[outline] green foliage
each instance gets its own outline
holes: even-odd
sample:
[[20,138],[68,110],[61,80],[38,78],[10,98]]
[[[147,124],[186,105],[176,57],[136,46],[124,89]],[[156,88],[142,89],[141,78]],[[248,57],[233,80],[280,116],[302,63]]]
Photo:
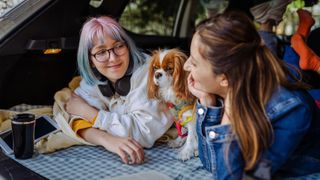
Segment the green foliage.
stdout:
[[293,2],[289,4],[287,8],[291,8],[292,10],[292,8],[299,9],[297,8],[302,8],[306,5],[305,4],[304,0],[294,0]]
[[180,0],[173,1],[171,0],[131,0],[129,5],[126,8],[120,19],[120,24],[124,27],[136,33],[139,33],[153,35],[171,35],[173,28],[175,22],[174,21],[176,18],[176,14],[178,11]]

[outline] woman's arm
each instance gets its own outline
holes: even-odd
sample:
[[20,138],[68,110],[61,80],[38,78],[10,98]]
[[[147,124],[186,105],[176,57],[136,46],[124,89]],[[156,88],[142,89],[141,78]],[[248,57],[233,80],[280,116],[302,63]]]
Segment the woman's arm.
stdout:
[[[260,161],[256,165],[249,175],[256,178],[271,177],[278,170],[283,167],[297,149],[311,126],[313,112],[307,101],[302,101],[298,99],[289,98],[285,101],[271,106],[268,115],[271,120],[274,136],[270,148],[263,153]],[[205,136],[207,145],[212,147],[213,151],[205,151],[202,153],[211,153],[211,155],[207,155],[204,157],[214,157],[211,161],[213,167],[209,167],[208,170],[213,170],[213,174],[217,176],[216,178],[219,179],[230,178],[232,174],[235,177],[247,176],[244,171],[244,162],[242,158],[240,148],[231,130],[230,125],[222,125],[218,120],[212,121],[216,118],[222,116],[222,113],[220,116],[212,112],[216,109],[203,107],[198,104],[198,108],[204,108],[204,114],[198,116],[198,123],[201,122],[203,127],[202,131],[204,134],[198,132],[198,136]],[[229,149],[229,153],[225,153],[227,149]],[[215,163],[213,162],[222,162],[220,163]]]
[[93,144],[100,145],[102,146],[109,151],[115,153],[120,156],[120,157],[125,164],[140,164],[144,162],[144,154],[143,147],[137,142],[131,138],[125,138],[113,136],[106,132],[95,128],[86,128],[88,129],[79,130],[78,133],[82,138],[89,142]]
[[212,106],[208,107],[203,105],[198,102],[197,105],[197,133],[199,140],[199,156],[205,168],[213,174],[213,179],[241,179],[242,174],[243,162],[242,155],[235,136],[233,135],[231,126],[227,124],[222,125],[223,118],[226,116],[224,112],[225,106],[223,99],[217,99],[216,106]]
[[[124,163],[129,164],[139,164],[143,163],[144,159],[144,154],[143,147],[137,142],[131,138],[127,137],[117,137],[110,134],[104,131],[94,128],[87,128],[78,131],[78,135],[80,135],[84,139],[89,142],[93,144],[100,145],[109,151],[118,154]],[[66,109],[69,113],[77,115],[82,117],[92,123],[96,116],[98,112],[98,110],[88,104],[79,96],[73,93],[72,96],[69,100],[66,105]]]
[[126,96],[125,100],[119,100],[117,103],[117,108],[106,111],[106,106],[95,88],[86,84],[82,81],[79,88],[77,88],[75,92],[82,97],[73,95],[67,104],[67,112],[80,116],[89,121],[95,120],[93,127],[104,130],[112,135],[119,137],[131,137],[141,144],[144,147],[151,148],[155,141],[159,138],[169,129],[172,124],[171,117],[168,112],[164,112],[162,107],[158,101],[148,99],[146,93],[147,76],[143,76],[143,80],[136,82],[137,86],[134,86],[133,90]]
[[[273,130],[274,137],[271,146],[268,151],[263,154],[263,157],[271,162],[271,167],[272,173],[276,172],[279,169],[284,165],[298,147],[301,141],[308,131],[310,127],[312,119],[312,114],[310,107],[308,107],[307,102],[302,103],[299,99],[296,103],[291,105],[285,102],[284,103],[285,106],[282,107],[284,114],[275,113],[279,116],[271,119]],[[278,108],[282,106],[278,106]]]
[[150,148],[158,138],[159,138],[169,129],[172,124],[171,115],[170,117],[169,112],[162,112],[161,106],[158,101],[151,101],[147,100],[140,96],[141,98],[129,103],[130,105],[123,104],[122,106],[127,112],[108,111],[100,110],[97,116],[93,127],[101,129],[106,131],[113,135],[123,137],[131,137],[140,143],[144,147]]
[[73,93],[72,94],[70,98],[66,104],[66,111],[71,114],[79,116],[88,121],[92,123],[93,123],[93,121],[97,115],[98,114],[98,110],[95,108],[91,106],[83,99],[79,96]]

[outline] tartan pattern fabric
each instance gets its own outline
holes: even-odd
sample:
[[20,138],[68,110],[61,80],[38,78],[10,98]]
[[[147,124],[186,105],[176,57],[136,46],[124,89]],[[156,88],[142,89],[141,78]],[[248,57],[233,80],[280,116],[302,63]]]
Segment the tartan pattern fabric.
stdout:
[[[106,179],[119,176],[135,174],[145,172],[155,171],[170,177],[175,180],[192,180],[197,179],[202,180],[213,179],[211,173],[203,169],[199,158],[194,158],[184,162],[176,159],[177,155],[177,151],[168,147],[166,144],[158,144],[153,148],[145,150],[145,163],[141,165],[129,165],[123,164],[117,155],[107,151],[103,147],[81,146],[76,146],[49,154],[34,154],[33,158],[25,160],[20,160],[14,159],[17,161],[26,167],[51,180],[58,180],[62,179],[66,180],[71,179],[83,180]],[[286,180],[320,180],[320,173],[316,173],[307,176],[291,178],[286,178]],[[11,158],[15,159],[12,154]]]
[[107,151],[103,147],[81,146],[76,146],[49,154],[34,154],[33,158],[25,160],[20,160],[14,159],[28,168],[51,180],[58,179],[104,179],[120,176],[134,174],[141,172],[154,171],[164,174],[174,179],[202,179],[200,180],[212,179],[211,173],[203,169],[200,161],[197,157],[184,162],[176,159],[177,155],[177,151],[166,146],[168,145],[160,144],[151,149],[145,149],[145,163],[141,165],[129,165],[123,164],[119,157],[117,155]]
[[27,111],[33,109],[42,108],[51,107],[53,106],[38,105],[21,104],[20,104],[15,106],[14,106],[9,109],[11,111],[22,112]]
[[[156,144],[152,149],[145,149],[145,163],[141,165],[129,165],[123,164],[117,155],[107,151],[103,147],[81,146],[76,146],[48,154],[43,154],[35,153],[31,159],[23,160],[14,159],[14,155],[10,155],[10,157],[26,167],[51,180],[60,179],[68,180],[69,179],[92,179],[107,179],[119,176],[155,171],[166,175],[175,180],[191,180],[195,179],[204,180],[213,178],[210,172],[204,170],[198,157],[184,162],[176,159],[178,151],[171,148],[164,144]],[[31,109],[49,107],[51,106],[20,104],[9,109],[11,110],[21,112],[26,111]],[[316,180],[320,179],[320,172],[302,177],[286,178],[286,180]]]

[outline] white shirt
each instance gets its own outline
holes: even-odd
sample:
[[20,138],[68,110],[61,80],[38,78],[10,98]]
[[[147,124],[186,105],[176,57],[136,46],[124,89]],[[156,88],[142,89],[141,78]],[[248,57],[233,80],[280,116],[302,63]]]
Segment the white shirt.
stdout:
[[168,111],[162,111],[165,109],[163,104],[161,104],[156,100],[152,100],[148,99],[147,94],[148,66],[150,62],[147,62],[135,70],[131,78],[131,88],[129,93],[125,96],[114,95],[114,96],[110,98],[103,96],[97,85],[93,86],[88,85],[83,79],[80,83],[80,86],[74,91],[90,104],[99,110],[96,120],[93,127],[98,128],[116,136],[127,137],[131,137],[140,143],[144,147],[148,148],[152,146],[156,140],[160,137],[169,129],[173,122],[172,117]]

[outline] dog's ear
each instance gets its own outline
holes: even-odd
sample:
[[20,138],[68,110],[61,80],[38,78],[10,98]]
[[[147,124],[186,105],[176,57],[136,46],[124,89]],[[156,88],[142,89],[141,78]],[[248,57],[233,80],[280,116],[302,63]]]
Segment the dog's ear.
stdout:
[[188,90],[187,81],[188,74],[183,68],[185,61],[186,63],[187,57],[182,51],[181,51],[177,49],[172,49],[171,52],[172,53],[174,54],[174,70],[173,75],[174,79],[173,84],[173,88],[176,93],[176,95],[178,98],[185,99],[189,99],[190,96],[191,98],[191,94]]
[[147,88],[148,90],[147,94],[149,99],[159,98],[158,97],[157,93],[158,91],[158,86],[156,86],[153,79],[154,75],[154,66],[156,62],[159,58],[159,51],[153,51],[150,61],[151,61],[149,65],[148,76]]

